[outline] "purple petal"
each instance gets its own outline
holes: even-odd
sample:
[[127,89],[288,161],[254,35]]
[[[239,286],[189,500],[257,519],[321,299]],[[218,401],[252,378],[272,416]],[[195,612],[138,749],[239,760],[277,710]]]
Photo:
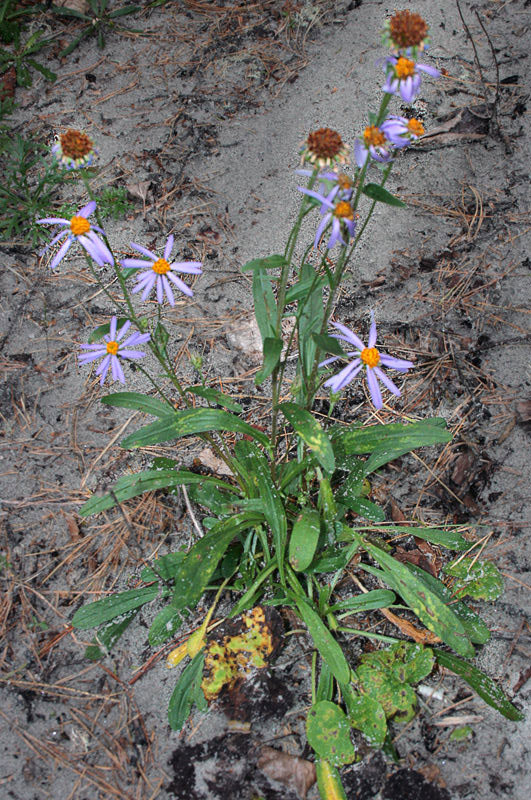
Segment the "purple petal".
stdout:
[[400,396],[402,394],[398,388],[388,376],[379,368],[375,366],[374,372],[378,379],[380,379],[385,386],[396,396]]
[[133,249],[145,255],[154,261],[158,261],[158,256],[149,250],[140,245],[131,242],[130,245]]
[[104,259],[104,263],[114,265],[114,259],[112,254],[106,244],[91,230],[87,234],[87,236],[96,247],[100,255]]
[[429,65],[421,64],[417,64],[415,69],[422,71],[435,78],[440,77],[441,73],[436,68]]
[[307,195],[316,199],[323,205],[332,210],[335,205],[329,201],[326,197],[319,193],[313,190],[306,189],[303,187],[297,187],[299,191]]
[[123,385],[125,382],[125,377],[118,357],[113,355],[111,359],[112,375],[114,380],[119,380]]
[[202,274],[202,262],[175,262],[169,265],[172,270],[180,272],[184,274]]
[[327,365],[336,361],[342,357],[338,356],[335,356],[324,360],[325,361],[320,362],[318,366],[323,367]]
[[314,243],[314,248],[317,249],[321,238],[323,234],[330,222],[331,214],[326,214],[321,221],[317,229],[315,238]]
[[173,249],[174,239],[174,235],[172,234],[171,233],[167,240],[164,252],[164,256],[163,256],[166,261],[168,261],[172,250]]
[[110,322],[109,337],[108,341],[116,341],[117,321],[117,317],[113,315]]
[[48,218],[43,218],[35,220],[36,223],[41,224],[57,224],[70,225],[70,220],[62,218],[50,217]]
[[116,334],[116,341],[120,341],[121,338],[126,334],[129,329],[131,325],[131,321],[127,320]]
[[83,353],[78,356],[78,361],[80,365],[84,365],[104,356],[107,354],[107,350],[101,350],[91,352]]
[[340,323],[334,322],[333,326],[340,330],[344,337],[336,337],[339,338],[343,338],[347,341],[354,345],[357,349],[361,350],[365,349],[365,346],[359,337],[355,334],[348,328],[344,325]]
[[146,353],[142,351],[128,350],[120,350],[118,354],[120,357],[128,359],[137,359],[145,357]]
[[193,292],[181,279],[174,275],[170,272],[168,272],[165,277],[165,279],[169,280],[176,286],[177,286],[182,293],[190,297],[193,297]]
[[[169,302],[171,306],[175,306],[175,301],[173,293],[169,282],[166,275],[161,275],[161,281],[165,292]],[[179,279],[172,276],[173,280],[178,281]]]
[[333,392],[336,393],[342,389],[355,378],[362,368],[362,362],[358,359],[349,364],[333,377],[324,383],[324,387],[330,387]]
[[85,205],[82,209],[78,211],[77,216],[80,216],[86,218],[92,214],[96,208],[96,201],[91,201]]
[[50,269],[54,269],[60,262],[66,254],[69,249],[71,245],[73,240],[69,237],[68,237],[63,244],[53,259],[50,264]]
[[145,260],[135,259],[123,259],[120,263],[123,268],[128,268],[137,269],[149,267],[151,270],[150,264],[151,263]]
[[96,372],[96,376],[101,375],[100,385],[103,386],[108,370],[111,360],[111,354],[107,354],[107,355],[101,363]]
[[360,140],[356,140],[354,145],[354,149],[355,159],[357,164],[360,169],[365,165],[368,157],[368,151],[363,145]]
[[142,334],[138,332],[135,332],[122,343],[121,347],[126,347],[139,344],[148,342],[152,336],[148,333]]
[[99,266],[103,266],[105,262],[97,247],[93,241],[92,241],[84,235],[80,235],[76,237],[77,240],[83,247],[89,255]]
[[369,389],[371,395],[372,401],[374,405],[378,410],[382,408],[383,404],[382,398],[379,386],[375,374],[374,376],[373,368],[367,367],[367,378]]
[[384,354],[380,353],[380,360],[383,365],[389,368],[395,369],[401,372],[407,372],[409,369],[414,367],[414,363],[410,361],[406,360],[398,359],[394,357]]
[[377,338],[377,332],[376,325],[373,312],[371,314],[371,323],[368,341],[368,348],[374,348]]

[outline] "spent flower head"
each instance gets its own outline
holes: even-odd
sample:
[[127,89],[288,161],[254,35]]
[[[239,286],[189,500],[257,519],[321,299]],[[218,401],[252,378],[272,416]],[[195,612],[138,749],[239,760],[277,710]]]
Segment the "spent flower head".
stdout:
[[55,217],[44,218],[36,220],[37,224],[57,225],[62,228],[39,254],[43,255],[62,238],[67,237],[50,263],[50,268],[55,268],[65,256],[74,241],[78,241],[92,259],[100,266],[107,264],[114,265],[114,259],[106,244],[96,235],[95,231],[105,235],[103,230],[98,225],[92,225],[87,219],[95,210],[97,204],[91,200],[70,219]]
[[133,360],[142,358],[147,354],[142,351],[128,348],[148,342],[151,338],[149,333],[143,333],[135,332],[124,341],[120,341],[132,325],[128,319],[121,328],[117,331],[117,317],[113,316],[110,323],[109,333],[103,337],[105,344],[100,343],[92,344],[82,344],[81,348],[87,351],[78,356],[79,364],[84,365],[100,358],[104,358],[96,371],[96,376],[101,376],[100,383],[102,387],[110,367],[113,380],[125,383],[125,378],[119,358]]
[[[367,380],[370,393],[374,406],[378,409],[382,408],[383,402],[378,380],[394,394],[399,397],[401,393],[398,388],[381,369],[380,365],[402,372],[406,372],[414,366],[412,362],[390,356],[379,351],[375,346],[377,338],[376,324],[373,313],[367,346],[347,327],[339,323],[332,323],[341,333],[331,335],[335,338],[355,346],[355,350],[347,353],[348,357],[354,358],[341,371],[324,383],[324,387],[329,387],[333,393],[339,392],[352,381],[365,366],[367,374]],[[336,361],[341,356],[336,356],[319,363],[321,367]]]
[[321,167],[329,167],[336,163],[347,163],[349,148],[342,140],[339,133],[329,128],[321,128],[316,131],[310,133],[304,145],[301,150],[301,163],[308,161]]
[[391,142],[389,142],[383,128],[375,125],[370,125],[365,128],[362,141],[356,140],[354,148],[354,152],[357,165],[361,168],[365,165],[369,156],[373,159],[381,163],[386,163],[392,159],[392,155]]
[[416,51],[422,51],[426,46],[428,42],[428,26],[425,20],[417,13],[406,10],[402,10],[396,12],[385,24],[383,37],[386,44],[391,47],[393,51],[399,53],[404,51],[416,55]]
[[57,162],[67,170],[76,170],[91,166],[98,152],[94,147],[92,140],[84,133],[74,129],[69,129],[64,133],[59,135],[58,139],[51,149]]
[[173,262],[169,261],[174,242],[174,236],[170,234],[166,243],[163,257],[159,257],[151,251],[138,244],[130,243],[133,249],[145,256],[145,259],[130,258],[121,261],[122,267],[129,269],[141,269],[142,271],[138,277],[136,286],[132,289],[132,293],[142,292],[142,300],[146,300],[156,284],[157,302],[162,304],[165,294],[171,306],[175,306],[175,301],[171,283],[187,296],[192,297],[193,293],[189,286],[173,273],[193,274],[197,275],[202,273],[202,262],[189,261],[185,262]]
[[391,115],[382,123],[381,128],[388,140],[397,148],[405,147],[423,135],[425,131],[424,127],[418,119],[414,118],[408,119],[404,117]]
[[411,103],[416,99],[421,85],[421,72],[426,73],[435,78],[440,77],[440,72],[435,68],[429,65],[421,64],[411,58],[402,55],[398,56],[390,56],[385,59],[386,80],[382,88],[384,92],[401,97],[404,102]]

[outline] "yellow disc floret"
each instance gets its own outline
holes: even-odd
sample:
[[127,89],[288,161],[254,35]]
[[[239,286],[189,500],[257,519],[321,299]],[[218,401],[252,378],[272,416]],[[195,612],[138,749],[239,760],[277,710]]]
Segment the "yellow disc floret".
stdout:
[[89,232],[91,227],[87,219],[81,216],[75,216],[71,218],[70,223],[71,231],[73,235],[77,236],[85,234]]
[[163,258],[160,258],[153,263],[152,268],[155,273],[159,275],[163,275],[167,273],[170,269],[170,265],[167,260]]
[[361,351],[360,356],[363,363],[370,367],[377,367],[380,362],[380,358],[379,351],[374,347],[370,348],[365,348]]
[[415,136],[418,137],[423,135],[425,131],[424,127],[420,121],[412,117],[408,122],[407,126],[410,133]]
[[372,146],[375,147],[382,146],[386,143],[386,138],[380,129],[376,126],[367,126],[364,132],[364,140],[366,147]]
[[111,342],[107,342],[106,347],[107,353],[113,355],[117,355],[119,346],[118,342],[114,341],[109,341]]
[[339,218],[354,219],[354,214],[353,209],[349,203],[345,201],[340,201],[336,206],[334,210],[334,215]]
[[402,80],[412,76],[415,70],[415,62],[402,56],[398,58],[398,59],[395,65],[395,69],[396,77]]

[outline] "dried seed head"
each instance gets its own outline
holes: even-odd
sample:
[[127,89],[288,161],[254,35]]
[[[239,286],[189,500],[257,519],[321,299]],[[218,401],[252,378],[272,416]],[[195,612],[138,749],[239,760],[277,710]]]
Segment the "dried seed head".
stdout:
[[427,36],[428,28],[426,21],[419,14],[411,12],[407,10],[403,10],[395,13],[391,19],[389,25],[389,31],[390,37],[394,45],[398,48],[404,49],[410,47],[417,47],[422,46]]
[[343,163],[347,161],[348,157],[348,147],[343,142],[339,133],[329,128],[321,128],[316,131],[310,133],[302,151],[302,161],[307,160],[320,166],[329,166],[335,162]]
[[84,159],[92,153],[94,148],[92,140],[84,133],[73,129],[68,129],[65,133],[60,135],[60,142],[62,154],[67,157],[75,161],[80,159]]

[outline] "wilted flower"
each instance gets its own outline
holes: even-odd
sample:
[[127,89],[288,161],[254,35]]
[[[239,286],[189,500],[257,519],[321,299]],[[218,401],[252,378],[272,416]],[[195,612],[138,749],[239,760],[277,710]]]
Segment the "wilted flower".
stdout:
[[165,294],[171,306],[175,306],[175,301],[170,281],[182,292],[188,296],[193,297],[193,291],[179,278],[172,273],[177,272],[188,274],[202,274],[202,262],[179,262],[169,263],[169,259],[174,242],[174,236],[170,235],[167,240],[162,259],[147,249],[135,243],[131,243],[132,248],[147,257],[148,261],[144,259],[125,259],[121,261],[122,267],[130,269],[142,269],[143,271],[138,277],[136,286],[132,290],[133,294],[142,291],[142,300],[146,300],[155,285],[157,293],[157,301],[162,304]]
[[363,136],[363,141],[356,140],[354,148],[355,157],[358,167],[362,168],[370,155],[373,159],[381,163],[385,163],[392,159],[391,144],[387,139],[382,127],[370,125],[366,127]]
[[114,259],[106,244],[95,234],[94,230],[104,235],[103,230],[96,225],[91,225],[87,218],[96,210],[96,203],[92,200],[81,209],[70,220],[63,218],[52,217],[35,220],[40,224],[61,225],[63,228],[41,252],[41,256],[65,235],[67,237],[50,263],[50,268],[55,268],[65,256],[73,242],[77,240],[93,260],[100,266],[107,263],[113,265]]
[[398,116],[389,116],[382,125],[381,128],[388,140],[397,148],[405,147],[424,134],[425,130],[421,122],[415,118],[409,119]]
[[387,74],[385,83],[381,90],[387,93],[396,95],[401,97],[404,102],[411,103],[415,100],[421,85],[421,76],[418,72],[424,72],[436,78],[440,76],[440,72],[435,68],[431,66],[417,63],[413,60],[404,56],[389,56],[385,60]]
[[428,40],[428,26],[426,22],[419,14],[405,10],[401,10],[396,12],[386,24],[384,34],[384,40],[394,49],[399,52],[403,50],[423,50]]
[[328,167],[335,163],[346,163],[348,160],[348,146],[344,144],[339,133],[329,128],[320,128],[317,131],[310,133],[301,151],[301,163],[308,161],[321,167]]
[[90,352],[83,353],[78,356],[80,365],[84,365],[97,359],[103,357],[103,360],[96,371],[97,376],[101,376],[99,385],[103,385],[110,366],[113,379],[125,384],[125,377],[119,359],[140,359],[146,355],[144,351],[126,349],[129,347],[145,343],[150,340],[150,333],[142,334],[138,332],[134,333],[121,343],[119,342],[129,329],[132,323],[127,320],[117,333],[117,316],[112,316],[109,333],[103,337],[105,345],[100,343],[92,344],[82,344],[81,348]]
[[64,133],[59,136],[57,142],[52,146],[51,150],[57,160],[65,169],[70,170],[82,169],[91,165],[97,153],[92,141],[85,133],[73,129],[69,129]]
[[[380,352],[375,346],[377,335],[376,325],[372,314],[372,319],[367,348],[363,343],[350,329],[339,323],[332,323],[341,333],[331,335],[335,338],[355,346],[356,350],[346,354],[354,359],[336,375],[326,381],[323,386],[328,387],[335,393],[339,392],[355,378],[365,365],[367,372],[367,380],[372,400],[377,409],[382,408],[383,404],[380,388],[378,384],[379,379],[395,396],[400,396],[401,392],[382,370],[380,365],[394,369],[400,372],[405,372],[414,366],[412,362],[406,360],[398,359]],[[336,356],[319,363],[321,367],[336,361],[340,357]]]
[[[346,243],[342,237],[342,233],[347,233],[347,238],[353,236],[355,229],[354,211],[350,203],[346,200],[342,199],[341,195],[336,192],[333,199],[318,192],[300,187],[298,187],[299,191],[317,200],[321,203],[320,213],[324,216],[317,229],[313,247],[317,248],[322,235],[328,226],[332,224],[332,231],[327,245],[327,249],[331,249],[338,243],[346,245]],[[351,189],[348,190],[351,194]]]

